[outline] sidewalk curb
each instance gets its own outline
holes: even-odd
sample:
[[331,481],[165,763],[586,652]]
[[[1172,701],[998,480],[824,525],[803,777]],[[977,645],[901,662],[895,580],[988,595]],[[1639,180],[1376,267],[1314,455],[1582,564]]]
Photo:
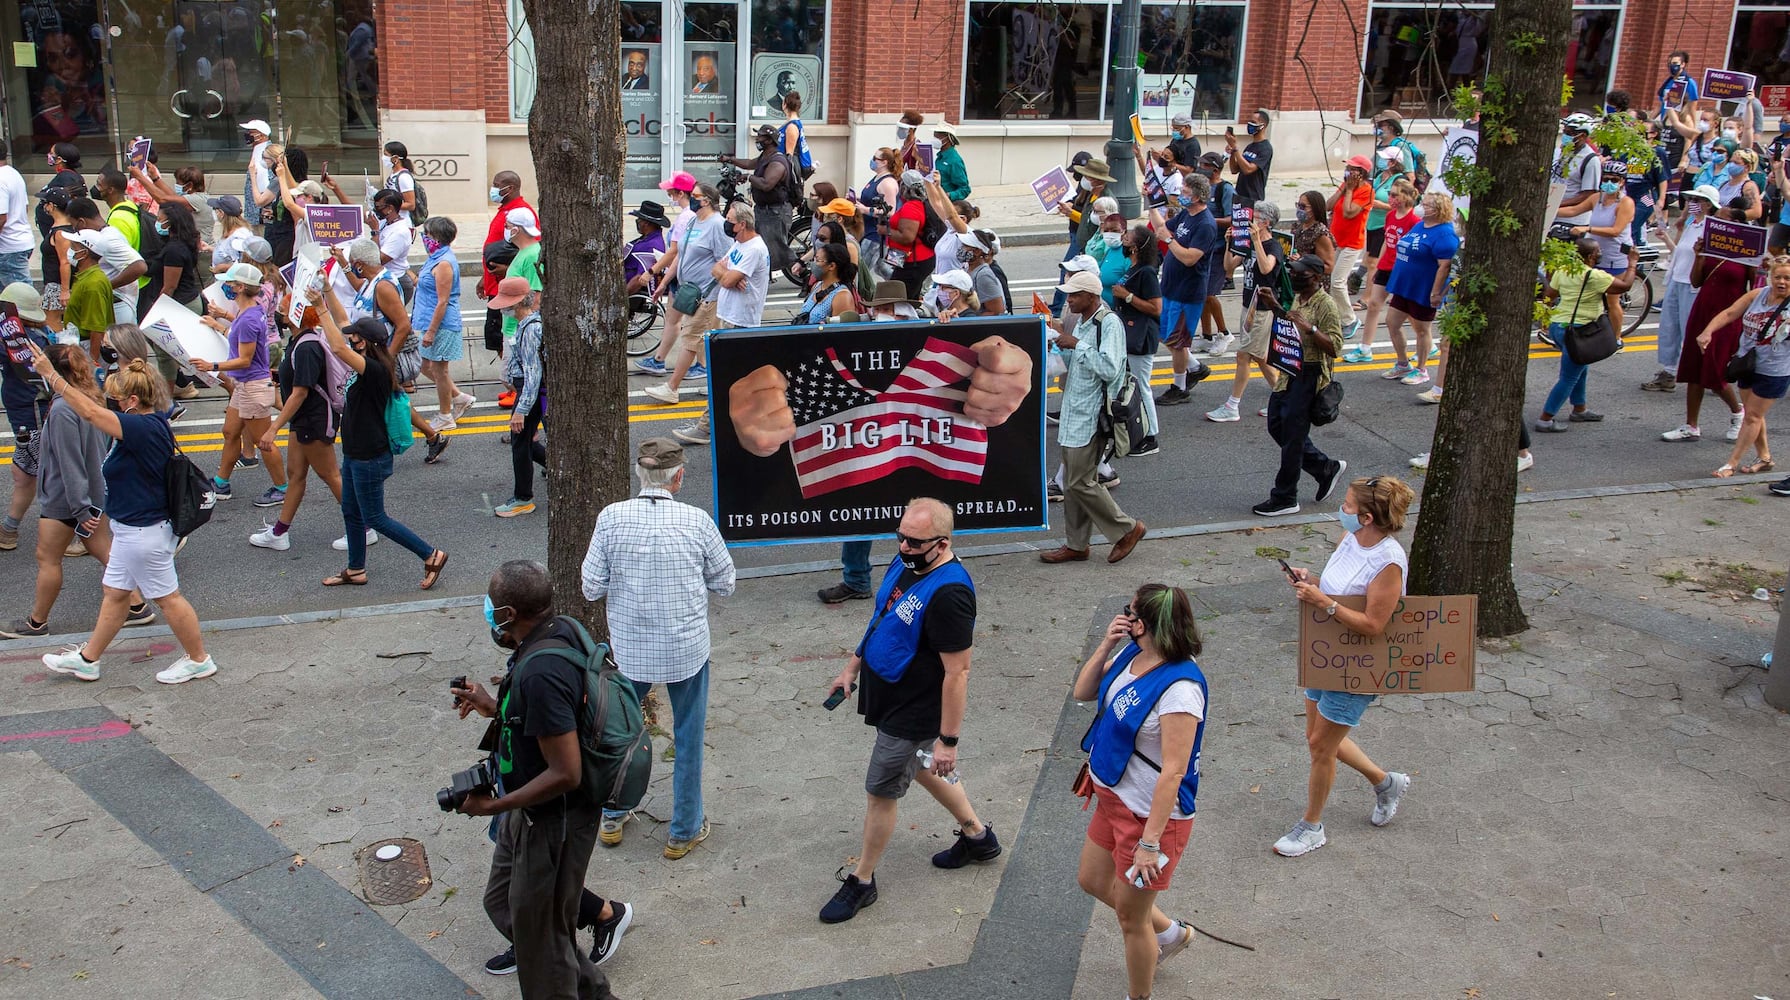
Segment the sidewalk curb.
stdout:
[[[481,606],[483,597],[471,595],[331,610],[227,619],[202,623],[205,634]],[[1517,505],[1688,491],[1770,482],[1779,477],[1769,473],[1723,479],[1709,478],[1616,486],[1580,488],[1517,496]],[[1230,521],[1151,530],[1150,539],[1184,538],[1243,531],[1260,527],[1282,527],[1338,521],[1335,513],[1311,513],[1282,518]],[[836,571],[838,560],[818,560],[740,568],[736,579],[763,579]],[[1054,541],[1022,541],[963,547],[956,552],[960,558],[976,558],[1044,551],[1055,547]],[[0,649],[24,650],[73,645],[85,641],[86,632],[0,641]],[[157,625],[131,631],[130,636],[157,637],[172,634],[166,625]],[[1421,503],[1412,505],[1410,514],[1420,513]]]

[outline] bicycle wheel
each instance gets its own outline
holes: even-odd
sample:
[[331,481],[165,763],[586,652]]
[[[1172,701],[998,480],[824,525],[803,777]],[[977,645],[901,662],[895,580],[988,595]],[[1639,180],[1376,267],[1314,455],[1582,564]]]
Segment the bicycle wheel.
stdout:
[[664,308],[658,301],[642,293],[637,293],[629,298],[628,332],[625,348],[628,357],[639,357],[652,353],[657,346],[659,338],[655,330]]
[[1620,299],[1626,321],[1625,327],[1621,332],[1624,337],[1631,336],[1647,318],[1654,299],[1654,294],[1650,274],[1640,280],[1628,291],[1622,294]]

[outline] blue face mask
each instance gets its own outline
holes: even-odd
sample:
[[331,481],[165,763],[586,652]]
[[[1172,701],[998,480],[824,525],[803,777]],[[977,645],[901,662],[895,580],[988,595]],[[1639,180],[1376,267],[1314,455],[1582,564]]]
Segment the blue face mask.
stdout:
[[227,283],[222,286],[221,291],[227,300],[234,300],[238,297],[235,286]]
[[500,625],[496,619],[496,608],[488,594],[484,599],[483,610],[485,619],[488,625],[491,638],[495,645],[506,648],[513,648],[505,639],[504,631],[514,622],[514,617]]
[[184,196],[187,192],[185,185],[177,182],[173,185],[173,189],[176,194]]
[[501,205],[503,201],[502,192],[498,187],[492,187],[488,189],[488,199],[491,204]]
[[1250,123],[1246,126],[1246,130],[1249,135],[1258,135],[1262,126],[1257,123]]
[[1721,167],[1725,165],[1728,159],[1726,154],[1718,153],[1711,157],[1710,162],[1717,167]]
[[1190,208],[1194,201],[1191,196],[1181,195],[1176,198],[1178,204],[1183,208]]
[[169,235],[169,229],[168,224],[164,221],[157,221],[154,225],[155,232],[159,235],[165,237]]
[[1339,507],[1338,517],[1346,532],[1352,534],[1361,530],[1362,523],[1358,514],[1351,513]]
[[1604,194],[1616,194],[1621,187],[1617,182],[1611,181],[1605,181],[1600,184],[1600,191]]
[[1743,165],[1739,163],[1728,163],[1725,168],[1725,174],[1731,178],[1737,178],[1741,176],[1745,173],[1745,169]]

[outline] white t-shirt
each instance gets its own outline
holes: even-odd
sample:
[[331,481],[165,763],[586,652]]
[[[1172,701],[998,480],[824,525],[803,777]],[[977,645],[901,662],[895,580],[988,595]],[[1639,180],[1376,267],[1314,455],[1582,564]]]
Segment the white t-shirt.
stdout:
[[214,271],[220,271],[229,264],[243,259],[243,252],[247,242],[255,238],[253,231],[246,226],[233,231],[214,245],[212,257],[212,267]]
[[1361,546],[1354,533],[1348,532],[1329,559],[1320,577],[1320,591],[1333,596],[1364,596],[1369,585],[1387,565],[1397,565],[1401,570],[1400,593],[1404,594],[1409,574],[1407,556],[1399,542],[1390,536],[1370,548]]
[[1669,281],[1689,284],[1697,253],[1697,246],[1701,241],[1704,227],[1702,218],[1692,221],[1687,217],[1686,223],[1670,257],[1669,268]]
[[0,164],[0,212],[5,213],[6,221],[0,232],[0,253],[30,252],[36,245],[31,217],[31,205],[24,180],[17,169],[8,164]]
[[378,242],[382,255],[390,258],[384,265],[386,271],[395,279],[401,277],[408,269],[408,258],[413,238],[412,226],[401,214],[395,222],[382,223],[378,232]]
[[[1133,749],[1159,764],[1163,761],[1160,715],[1184,713],[1202,721],[1206,710],[1205,697],[1200,687],[1190,680],[1181,680],[1170,684],[1139,728]],[[1149,817],[1159,772],[1134,754],[1129,759],[1124,773],[1117,785],[1107,786],[1090,772],[1095,783],[1110,788],[1133,813],[1142,817]],[[1116,677],[1101,695],[1102,711],[1111,704],[1118,692],[1138,678],[1129,667]],[[1186,819],[1192,815],[1176,808],[1171,819]],[[1197,761],[1191,765],[1197,771]]]
[[770,278],[768,249],[762,237],[756,236],[743,243],[735,241],[724,258],[729,270],[746,274],[746,280],[738,289],[731,289],[721,284],[717,300],[717,318],[735,326],[754,327],[760,325],[767,298]]
[[410,171],[400,170],[387,179],[386,188],[395,191],[401,196],[405,193],[415,191],[415,180]]

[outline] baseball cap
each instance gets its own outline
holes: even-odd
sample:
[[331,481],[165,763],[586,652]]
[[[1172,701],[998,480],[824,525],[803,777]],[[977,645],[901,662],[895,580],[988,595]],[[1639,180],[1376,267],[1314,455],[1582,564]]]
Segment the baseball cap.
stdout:
[[273,131],[266,121],[258,119],[253,119],[240,123],[239,128],[244,131],[258,132],[262,134],[271,136]]
[[241,253],[242,259],[250,261],[264,263],[272,261],[273,253],[270,242],[263,238],[256,237],[247,240],[243,243]]
[[137,256],[120,232],[108,226],[97,230],[79,230],[65,234],[70,241],[83,245],[100,257],[110,259],[119,257],[126,254]]
[[961,291],[968,292],[973,290],[973,281],[968,273],[960,269],[953,269],[933,276],[934,284],[955,288]]
[[1365,173],[1373,173],[1373,167],[1372,161],[1364,155],[1357,155],[1350,157],[1347,161],[1347,166],[1356,168],[1361,170]]
[[1290,271],[1307,272],[1321,276],[1325,271],[1325,267],[1321,259],[1315,254],[1307,254],[1292,261],[1287,265]]
[[364,317],[351,323],[342,330],[344,336],[354,336],[371,343],[386,345],[390,342],[391,332],[381,320],[371,317]]
[[59,209],[66,210],[70,202],[78,193],[74,190],[60,185],[49,185],[40,190],[37,194],[39,200],[53,205]]
[[515,305],[533,290],[528,279],[520,276],[505,277],[498,285],[497,294],[490,299],[488,305],[492,308],[501,310]]
[[1099,295],[1103,289],[1099,278],[1095,274],[1084,271],[1079,271],[1070,275],[1064,283],[1057,286],[1057,290],[1067,293],[1074,293],[1079,292]]
[[258,288],[263,282],[263,277],[259,268],[252,264],[240,261],[231,265],[221,276],[222,280],[229,282],[250,285]]
[[533,212],[526,208],[519,208],[512,209],[506,214],[505,221],[507,226],[518,228],[529,235],[538,239],[541,235],[537,218]]
[[221,211],[227,215],[239,217],[243,215],[243,205],[241,200],[232,194],[208,199],[207,204],[215,210]]
[[1079,272],[1089,272],[1099,274],[1100,266],[1090,254],[1079,254],[1061,264],[1062,269],[1071,274]]
[[686,172],[676,172],[668,179],[658,185],[661,190],[670,191],[676,190],[688,193],[694,190],[697,185],[697,180],[690,174]]
[[1176,127],[1190,126],[1194,123],[1191,115],[1184,113],[1177,113],[1171,118],[1171,124]]
[[637,465],[643,468],[658,470],[666,470],[680,468],[686,463],[683,445],[672,439],[662,437],[648,438],[640,444],[637,453]]
[[824,213],[842,216],[856,216],[858,207],[852,202],[844,198],[835,198],[819,208]]
[[41,323],[46,321],[41,295],[34,286],[27,282],[13,282],[0,291],[0,301],[14,305],[20,318],[28,322]]

